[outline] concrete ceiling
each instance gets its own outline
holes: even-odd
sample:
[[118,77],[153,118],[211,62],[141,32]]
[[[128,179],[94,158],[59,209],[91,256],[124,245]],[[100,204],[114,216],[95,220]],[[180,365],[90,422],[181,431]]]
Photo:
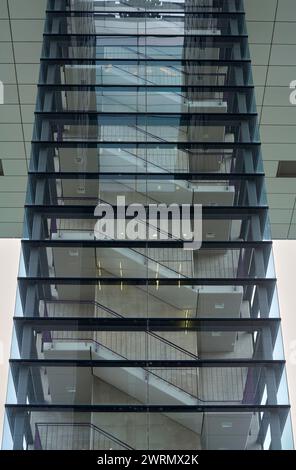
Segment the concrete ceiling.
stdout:
[[39,61],[41,53],[41,45],[46,5],[46,0],[1,0],[0,5],[0,79],[4,84],[4,104],[0,105],[0,158],[2,162],[4,176],[0,176],[0,237],[20,237],[22,233],[23,209],[25,198],[27,169],[30,156],[30,144],[32,133],[39,67]]
[[[292,106],[289,101],[290,92],[289,85],[292,80],[296,80],[296,0],[245,0],[251,56],[253,63],[253,72],[256,91],[266,176],[266,183],[268,191],[273,238],[296,238],[296,178],[277,178],[276,174],[279,160],[296,161],[296,106]],[[47,0],[0,0],[0,79],[4,84],[4,104],[0,105],[0,158],[2,162],[4,176],[0,176],[0,237],[20,237],[22,233],[23,210],[26,186],[26,175],[30,154],[30,144],[35,104],[42,36],[46,4]]]
[[296,161],[296,106],[292,106],[289,100],[290,92],[289,83],[296,78],[296,0],[245,0],[251,56],[253,63],[253,73],[256,90],[264,164],[265,170],[273,238],[296,238],[296,178],[277,178],[276,175],[279,161]]

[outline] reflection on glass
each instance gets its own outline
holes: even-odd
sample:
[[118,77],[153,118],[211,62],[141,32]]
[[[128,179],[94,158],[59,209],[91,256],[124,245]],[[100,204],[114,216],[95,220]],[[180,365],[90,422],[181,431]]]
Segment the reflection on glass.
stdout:
[[[50,450],[213,449],[260,450],[290,448],[289,409],[275,277],[273,266],[264,178],[245,18],[242,0],[112,0],[108,1],[48,0],[26,205],[24,234],[10,366],[4,445],[6,449]],[[127,225],[113,210],[119,196],[126,199],[122,206],[137,203],[139,237],[127,234]],[[184,249],[183,243],[197,220],[195,205],[202,204],[202,226],[199,231],[200,249]],[[104,237],[95,207],[103,202],[110,210],[115,229]],[[172,204],[191,209],[186,218],[173,218]],[[166,212],[150,214],[151,205],[165,205]],[[183,224],[176,235],[176,219]]]

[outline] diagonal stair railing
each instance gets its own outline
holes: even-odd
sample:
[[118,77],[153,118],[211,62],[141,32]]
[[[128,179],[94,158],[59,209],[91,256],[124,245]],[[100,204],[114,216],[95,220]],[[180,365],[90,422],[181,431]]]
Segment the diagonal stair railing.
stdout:
[[35,427],[34,450],[133,450],[133,448],[112,434],[95,425],[92,423],[36,423]]

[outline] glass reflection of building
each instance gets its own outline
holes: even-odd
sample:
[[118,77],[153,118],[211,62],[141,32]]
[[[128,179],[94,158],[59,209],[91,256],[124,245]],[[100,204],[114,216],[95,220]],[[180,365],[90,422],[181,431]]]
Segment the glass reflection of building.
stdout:
[[[4,449],[278,449],[290,447],[289,412],[272,257],[256,109],[242,0],[143,0],[107,1],[49,0],[46,20],[26,209],[26,218],[7,403]],[[94,233],[94,207],[101,201],[114,205],[119,194],[129,203],[203,203],[203,245],[199,251],[184,250],[181,242],[172,238],[166,241],[95,240]]]

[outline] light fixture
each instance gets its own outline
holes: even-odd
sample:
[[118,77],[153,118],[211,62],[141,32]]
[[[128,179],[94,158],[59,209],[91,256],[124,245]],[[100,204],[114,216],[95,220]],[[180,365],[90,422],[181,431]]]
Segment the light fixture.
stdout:
[[78,257],[79,255],[79,254],[78,250],[69,250],[68,254],[70,255],[68,256],[74,257]]
[[225,305],[224,303],[216,303],[214,307],[216,309],[224,309]]
[[226,429],[227,428],[232,428],[233,424],[232,422],[222,422],[221,425],[221,427]]

